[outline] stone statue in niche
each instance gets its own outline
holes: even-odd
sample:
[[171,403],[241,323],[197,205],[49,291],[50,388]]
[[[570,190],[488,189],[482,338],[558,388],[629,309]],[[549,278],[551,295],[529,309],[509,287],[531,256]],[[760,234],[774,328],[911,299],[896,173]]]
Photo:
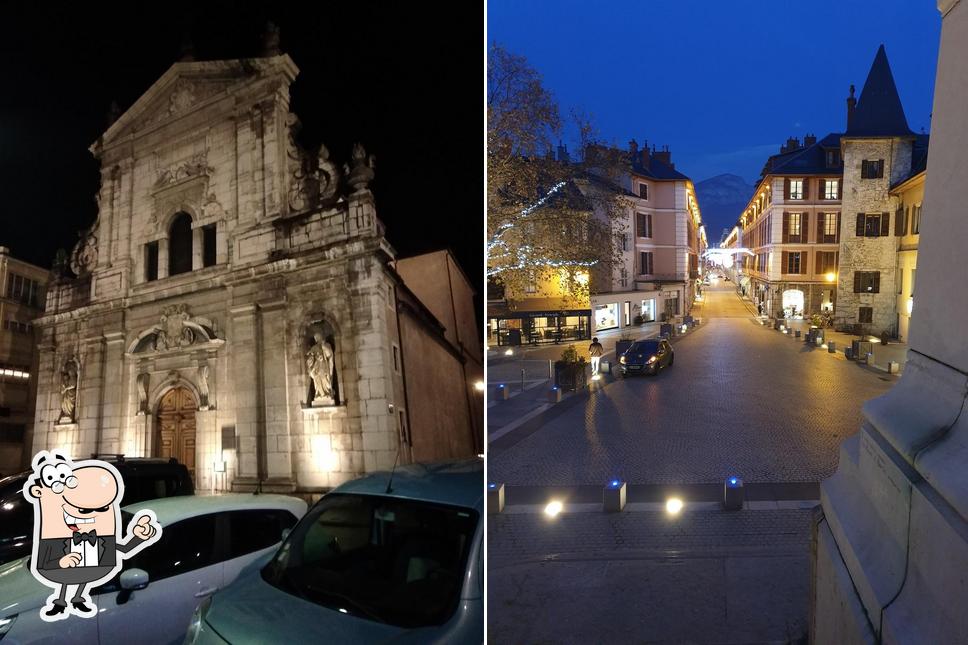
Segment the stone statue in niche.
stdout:
[[205,410],[209,409],[209,383],[208,385],[209,367],[206,363],[198,367],[198,381],[200,396],[200,410]]
[[78,363],[76,358],[70,358],[65,363],[64,367],[61,372],[61,413],[57,423],[73,423],[75,420],[77,388],[78,382]]
[[336,404],[334,383],[335,377],[334,369],[335,365],[333,350],[320,332],[316,332],[313,336],[315,343],[309,350],[306,356],[307,368],[312,381],[313,391],[311,402],[312,406],[332,405]]
[[148,413],[148,388],[150,375],[147,373],[140,373],[137,377],[138,410],[137,415],[144,415]]

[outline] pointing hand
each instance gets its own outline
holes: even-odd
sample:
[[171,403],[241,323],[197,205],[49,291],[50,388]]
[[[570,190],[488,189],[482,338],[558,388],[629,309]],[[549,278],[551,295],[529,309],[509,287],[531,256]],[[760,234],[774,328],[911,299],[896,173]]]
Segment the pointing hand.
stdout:
[[132,533],[139,539],[146,540],[154,536],[157,530],[153,524],[151,524],[151,517],[145,513],[137,519],[136,523],[132,529]]

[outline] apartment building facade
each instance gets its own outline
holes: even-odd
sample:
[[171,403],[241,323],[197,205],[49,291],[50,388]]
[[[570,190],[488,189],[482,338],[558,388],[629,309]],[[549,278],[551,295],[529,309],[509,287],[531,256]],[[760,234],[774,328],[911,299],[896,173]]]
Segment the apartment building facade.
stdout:
[[7,247],[0,247],[0,474],[10,474],[25,465],[30,459],[29,445],[34,415],[34,396],[37,381],[35,340],[33,321],[43,314],[48,278],[47,270],[12,257]]
[[700,259],[707,243],[694,186],[690,178],[674,168],[668,146],[661,150],[642,148],[634,140],[629,143],[627,174],[619,180],[628,205],[625,217],[612,222],[619,251],[618,261],[614,263],[609,274],[593,276],[591,299],[592,322],[595,332],[637,326],[649,322],[674,320],[690,313],[701,282]]
[[749,248],[753,256],[738,256],[742,273],[739,284],[762,309],[764,314],[772,316],[802,316],[836,309],[836,290],[843,186],[839,134],[829,134],[819,140],[808,134],[803,141],[792,137],[766,163],[754,193],[738,221],[736,234],[728,238],[727,246]]

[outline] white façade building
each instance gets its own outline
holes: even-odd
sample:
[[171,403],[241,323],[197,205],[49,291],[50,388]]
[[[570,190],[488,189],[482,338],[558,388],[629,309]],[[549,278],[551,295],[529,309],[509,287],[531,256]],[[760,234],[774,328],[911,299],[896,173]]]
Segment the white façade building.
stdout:
[[[358,144],[348,165],[334,163],[325,147],[307,154],[293,140],[300,121],[289,111],[289,88],[299,71],[288,55],[275,52],[258,59],[176,63],[90,147],[101,166],[98,218],[71,253],[70,266],[49,288],[46,314],[37,321],[39,366],[33,450],[61,448],[78,457],[99,452],[176,458],[189,466],[199,490],[240,490],[321,491],[362,474],[431,455],[436,459],[480,453],[481,405],[474,387],[480,361],[451,340],[459,336],[472,351],[471,334],[454,335],[446,315],[421,303],[394,268],[395,252],[386,239],[368,185],[374,175],[372,160]],[[431,394],[435,399],[434,428],[412,426],[411,402]],[[430,355],[440,358],[415,387],[406,370]],[[411,357],[400,337],[417,338],[426,353]],[[457,298],[473,296],[461,273],[454,271]],[[419,440],[429,431],[435,434],[433,450]]]

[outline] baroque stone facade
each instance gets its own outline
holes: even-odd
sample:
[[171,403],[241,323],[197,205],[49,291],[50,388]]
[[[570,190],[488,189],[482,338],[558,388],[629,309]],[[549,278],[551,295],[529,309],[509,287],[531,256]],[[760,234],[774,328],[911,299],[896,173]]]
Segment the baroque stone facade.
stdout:
[[[70,257],[75,277],[62,278],[49,290],[47,314],[38,321],[40,360],[34,450],[60,448],[78,457],[96,452],[177,458],[190,466],[199,490],[323,490],[370,471],[391,467],[398,454],[404,464],[411,452],[404,449],[407,394],[393,348],[401,346],[394,294],[403,284],[390,264],[396,254],[385,238],[368,185],[374,175],[372,158],[357,144],[348,163],[339,168],[325,148],[304,152],[293,139],[299,120],[289,111],[289,87],[299,71],[287,54],[256,59],[175,63],[90,149],[102,166],[98,217]],[[445,420],[447,431],[465,434],[443,457],[473,454],[469,405]],[[78,365],[74,415],[62,415],[61,375],[69,359]],[[452,368],[441,368],[447,379],[460,367]],[[422,333],[443,334],[427,325]]]

